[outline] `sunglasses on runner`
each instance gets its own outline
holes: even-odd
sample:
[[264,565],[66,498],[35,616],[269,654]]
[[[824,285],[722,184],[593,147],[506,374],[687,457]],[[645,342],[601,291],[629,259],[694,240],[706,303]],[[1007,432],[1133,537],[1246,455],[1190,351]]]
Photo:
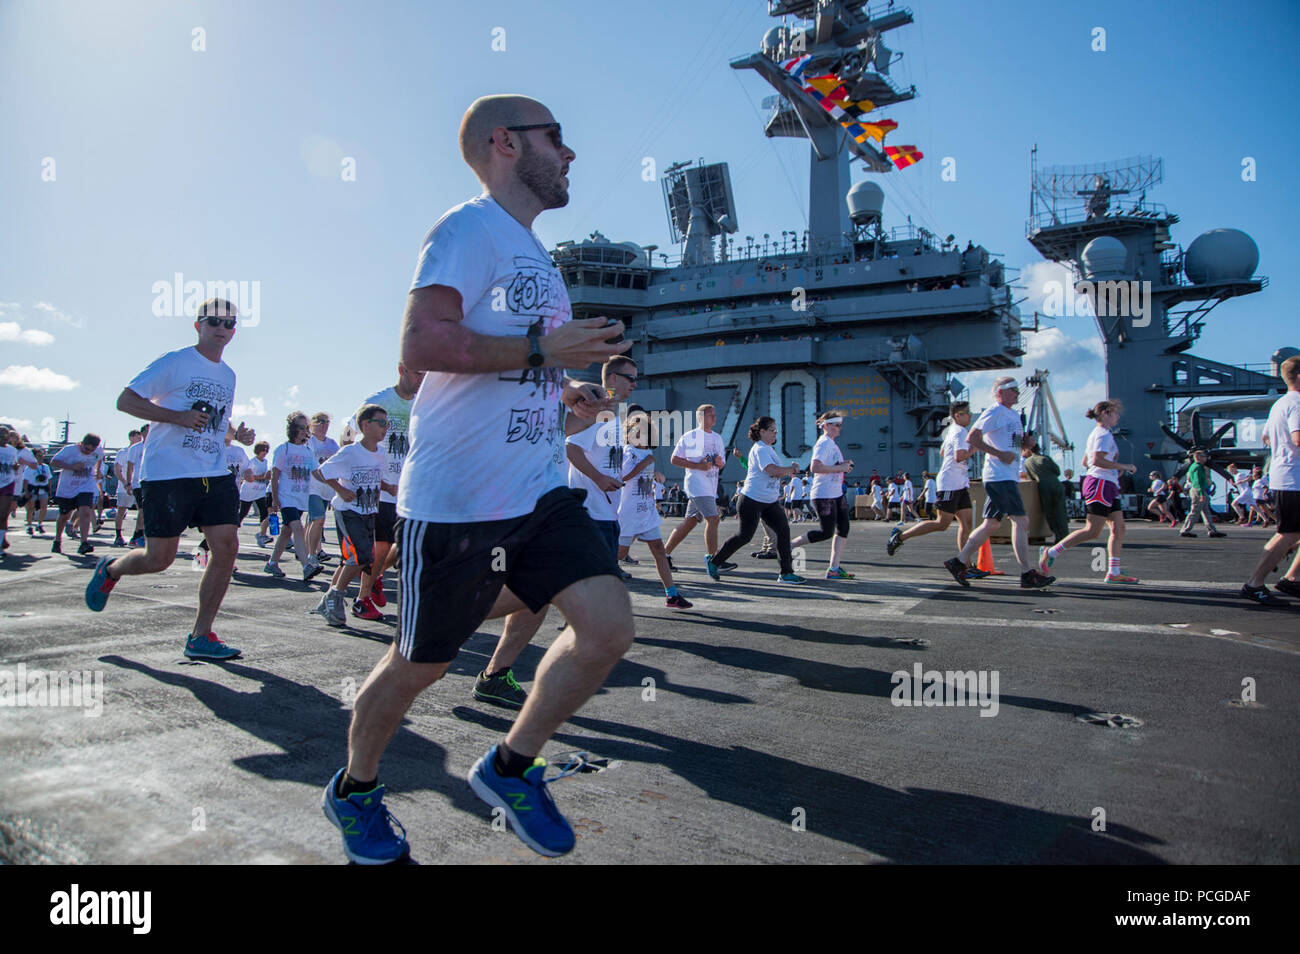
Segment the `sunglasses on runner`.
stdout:
[[[560,124],[556,122],[549,123],[541,123],[511,126],[503,127],[510,131],[528,131],[540,129],[546,129],[550,130],[549,137],[556,148],[560,149],[564,148]],[[493,142],[492,137],[489,137],[489,143]]]
[[614,371],[610,373],[623,377],[631,383],[635,383],[639,380],[637,376],[629,375],[622,372]]
[[222,324],[226,330],[232,330],[236,327],[237,319],[224,319],[219,317],[207,316],[198,320],[205,321],[211,327],[216,327]]
[[373,418],[361,423],[366,424],[376,424],[382,427],[387,428],[389,421],[386,419],[377,419]]

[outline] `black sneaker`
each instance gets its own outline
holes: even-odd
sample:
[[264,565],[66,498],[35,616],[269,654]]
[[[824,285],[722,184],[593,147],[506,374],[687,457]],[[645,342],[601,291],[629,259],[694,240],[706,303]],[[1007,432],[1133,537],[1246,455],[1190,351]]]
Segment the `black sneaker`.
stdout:
[[730,571],[738,568],[738,564],[733,562],[715,563],[716,568],[721,571]]
[[1284,578],[1278,580],[1275,584],[1276,589],[1281,592],[1293,597],[1300,598],[1300,582],[1294,581]]
[[473,695],[475,699],[508,708],[521,709],[528,697],[526,690],[515,680],[511,668],[489,679],[482,671],[477,676],[473,690]]
[[966,565],[959,558],[954,557],[944,562],[944,566],[962,587],[969,588],[970,584],[966,577]]
[[1208,535],[1209,537],[1216,538],[1226,537],[1228,535],[1221,531],[1215,530],[1211,530]]
[[85,555],[93,552],[94,546],[88,542],[83,542],[78,549],[78,554]]
[[750,554],[753,558],[758,559],[772,560],[778,558],[777,552],[773,550],[764,550],[762,551],[756,551]]
[[1274,607],[1288,607],[1289,603],[1276,597],[1268,590],[1266,586],[1254,587],[1244,584],[1239,592],[1241,597],[1258,605]]
[[51,553],[62,553],[61,544],[61,538],[56,535],[53,541],[51,548]]
[[1180,533],[1180,537],[1194,538],[1198,535],[1190,530],[1185,530]]
[[1037,570],[1032,569],[1022,574],[1020,583],[1021,588],[1031,589],[1044,588],[1055,582],[1056,578],[1053,576],[1048,576],[1041,573]]
[[903,530],[895,526],[892,530],[889,538],[887,542],[887,554],[892,557],[903,544],[904,541],[900,540]]

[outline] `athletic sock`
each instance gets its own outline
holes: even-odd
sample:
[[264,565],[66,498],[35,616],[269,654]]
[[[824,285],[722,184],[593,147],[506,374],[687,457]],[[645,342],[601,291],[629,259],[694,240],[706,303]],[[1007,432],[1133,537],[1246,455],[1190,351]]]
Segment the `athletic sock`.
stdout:
[[1058,558],[1065,552],[1065,548],[1063,544],[1056,544],[1048,550],[1050,556],[1054,558]]
[[499,776],[506,777],[521,777],[534,763],[534,757],[521,755],[510,750],[503,740],[498,746],[496,755],[494,759],[494,769]]
[[1108,575],[1115,576],[1120,574],[1121,566],[1121,562],[1120,558],[1108,558]]
[[677,586],[673,586],[665,587],[665,593],[668,598],[676,597],[678,594]]
[[347,799],[351,794],[368,792],[373,790],[378,786],[377,777],[369,781],[358,781],[345,771],[336,788],[336,796],[341,799]]
[[484,678],[489,680],[505,674],[510,671],[511,667],[508,666],[497,670],[489,672],[487,671],[484,672]]

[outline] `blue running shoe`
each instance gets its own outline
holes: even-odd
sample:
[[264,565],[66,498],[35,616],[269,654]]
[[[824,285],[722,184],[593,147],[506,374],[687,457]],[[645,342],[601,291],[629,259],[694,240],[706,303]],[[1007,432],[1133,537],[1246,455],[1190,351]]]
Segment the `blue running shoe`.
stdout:
[[[342,832],[344,850],[349,860],[362,865],[383,865],[399,861],[410,852],[404,828],[382,803],[385,786],[381,785],[368,792],[351,794],[347,799],[341,799],[334,793],[346,769],[340,769],[327,785],[322,797],[322,809],[326,817]],[[393,831],[393,823],[401,830],[401,836]]]
[[706,556],[706,570],[711,579],[715,581],[720,580],[720,571],[712,556]]
[[107,567],[113,560],[108,557],[102,557],[98,563],[85,592],[85,600],[88,607],[93,611],[102,611],[113,588],[117,581],[108,576]]
[[192,635],[188,637],[184,653],[187,658],[198,660],[223,661],[237,658],[241,655],[240,651],[225,644],[216,637],[214,633],[210,633],[202,637]]
[[533,850],[546,857],[558,857],[572,850],[576,841],[573,829],[561,814],[547,791],[544,777],[546,761],[538,757],[522,778],[504,777],[497,774],[494,764],[498,746],[493,746],[471,769],[467,779],[474,792],[489,805],[503,809],[515,833]]

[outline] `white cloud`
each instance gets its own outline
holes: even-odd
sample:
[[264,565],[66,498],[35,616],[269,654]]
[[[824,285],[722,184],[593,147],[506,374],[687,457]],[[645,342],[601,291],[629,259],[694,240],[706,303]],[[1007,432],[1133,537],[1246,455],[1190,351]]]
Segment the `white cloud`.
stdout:
[[283,400],[284,406],[292,409],[297,407],[300,393],[300,386],[295,384],[288,389],[286,396]]
[[31,329],[23,330],[17,322],[0,322],[0,342],[15,342],[40,346],[52,344],[55,339],[53,335],[38,329]]
[[235,418],[258,417],[265,417],[266,414],[263,397],[251,397],[248,404],[242,404],[236,403],[233,408],[232,414]]
[[1089,372],[1096,370],[1090,366],[1102,367],[1103,350],[1099,336],[1094,332],[1082,338],[1072,338],[1058,327],[1048,326],[1036,333],[1025,334],[1024,339],[1026,353],[1023,358],[1024,366],[1047,367],[1059,375],[1078,371]]
[[4,424],[16,429],[21,433],[32,429],[35,422],[29,419],[11,417],[0,413],[0,424]]
[[0,371],[0,386],[11,386],[26,390],[49,391],[68,391],[79,387],[79,382],[48,368],[38,368],[26,365],[11,365]]
[[56,319],[73,327],[80,328],[84,326],[84,319],[77,316],[71,316],[61,311],[53,305],[47,302],[36,302],[33,307],[47,316]]

